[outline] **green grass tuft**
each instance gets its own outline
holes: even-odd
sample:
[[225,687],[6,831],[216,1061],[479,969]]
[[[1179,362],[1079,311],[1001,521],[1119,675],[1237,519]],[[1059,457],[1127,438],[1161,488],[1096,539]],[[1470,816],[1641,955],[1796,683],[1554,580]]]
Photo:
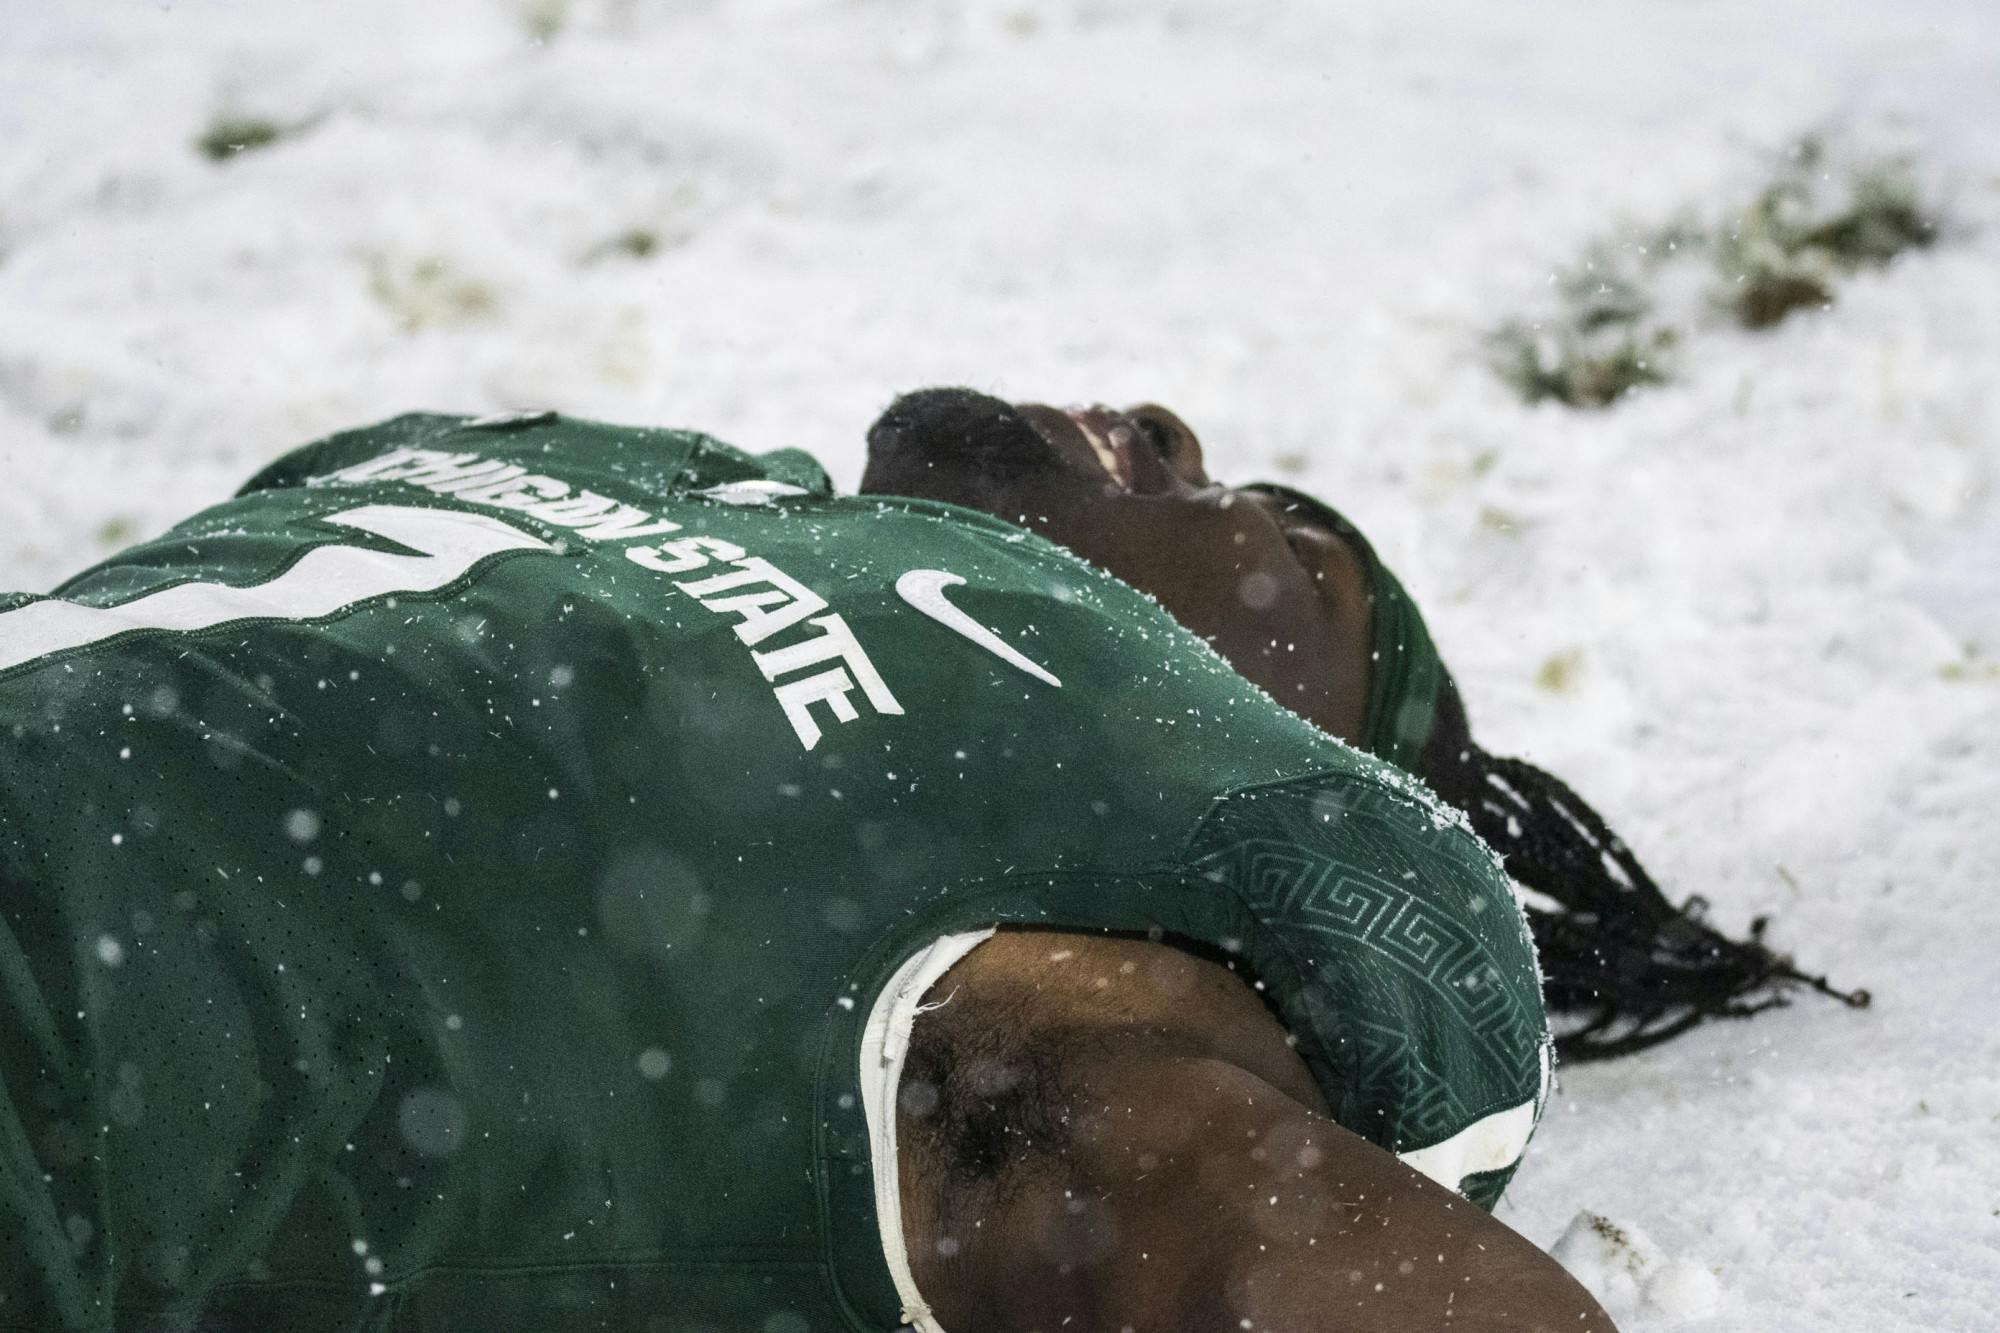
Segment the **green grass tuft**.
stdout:
[[441,256],[403,257],[376,255],[370,259],[368,291],[390,314],[405,333],[473,324],[491,317],[498,307],[498,296],[488,283],[460,269]]
[[1543,335],[1519,325],[1507,325],[1492,335],[1492,363],[1497,372],[1531,405],[1550,400],[1578,408],[1605,408],[1636,388],[1667,383],[1671,378],[1666,360],[1675,340],[1672,330],[1654,329],[1644,341],[1628,335],[1606,344],[1596,339],[1598,346],[1569,334]]
[[1825,144],[1809,137],[1741,214],[1717,249],[1723,282],[1720,303],[1743,328],[1768,329],[1799,309],[1830,307],[1840,279],[1860,270],[1883,267],[1905,252],[1934,244],[1940,227],[1937,210],[1925,202],[1912,165],[1906,158],[1881,159],[1833,168]]
[[130,517],[120,515],[107,519],[99,527],[95,535],[99,549],[110,550],[122,548],[130,543],[136,532],[136,525]]
[[1527,404],[1553,400],[1578,408],[1605,408],[1637,388],[1669,382],[1674,376],[1673,353],[1684,334],[1722,318],[1750,331],[1771,328],[1799,310],[1828,308],[1847,277],[1935,243],[1941,227],[1941,209],[1928,200],[1913,163],[1906,157],[1863,158],[1835,151],[1819,136],[1808,136],[1778,163],[1749,202],[1706,223],[1691,211],[1618,247],[1600,241],[1587,248],[1582,262],[1555,275],[1552,306],[1535,318],[1507,320],[1486,336],[1488,361]]
[[268,147],[297,132],[297,127],[289,127],[261,117],[233,115],[217,117],[195,141],[196,150],[211,161],[226,162],[242,153]]
[[1529,405],[1551,400],[1576,408],[1605,408],[1636,387],[1667,382],[1677,332],[1653,318],[1653,302],[1644,283],[1644,260],[1598,245],[1578,267],[1560,271],[1555,278],[1556,313],[1541,322],[1509,321],[1488,335],[1488,359],[1495,370]]
[[522,0],[519,9],[522,24],[531,42],[539,46],[553,42],[569,25],[572,17],[570,0]]
[[592,263],[610,259],[629,259],[642,260],[650,258],[663,249],[665,243],[658,232],[650,228],[634,226],[590,247],[582,256],[583,262]]

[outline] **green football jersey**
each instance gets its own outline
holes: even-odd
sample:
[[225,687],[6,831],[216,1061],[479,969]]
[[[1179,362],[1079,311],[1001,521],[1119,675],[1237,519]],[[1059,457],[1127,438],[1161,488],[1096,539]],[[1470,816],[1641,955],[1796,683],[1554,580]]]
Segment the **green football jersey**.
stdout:
[[1486,1204],[1498,1196],[1540,1111],[1550,1052],[1532,946],[1503,872],[1457,817],[1401,771],[1326,737],[1258,692],[1144,595],[1009,523],[934,502],[835,495],[812,459],[788,450],[755,459],[694,432],[608,426],[545,415],[476,420],[420,414],[330,438],[282,458],[232,499],[40,596],[0,601],[0,1330],[885,1330],[904,1317],[875,1203],[882,1173],[863,1089],[864,1029],[893,976],[938,940],[1007,923],[1155,934],[1224,951],[1263,984],[1341,1123]]

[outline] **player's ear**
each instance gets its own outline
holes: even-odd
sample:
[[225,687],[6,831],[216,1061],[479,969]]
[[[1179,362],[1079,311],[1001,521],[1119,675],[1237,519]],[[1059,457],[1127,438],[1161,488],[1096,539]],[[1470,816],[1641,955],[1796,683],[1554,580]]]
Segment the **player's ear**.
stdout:
[[1022,478],[1061,466],[1061,458],[1012,404],[968,388],[923,389],[899,397],[868,431],[868,459],[860,487],[863,493],[912,495],[971,503]]

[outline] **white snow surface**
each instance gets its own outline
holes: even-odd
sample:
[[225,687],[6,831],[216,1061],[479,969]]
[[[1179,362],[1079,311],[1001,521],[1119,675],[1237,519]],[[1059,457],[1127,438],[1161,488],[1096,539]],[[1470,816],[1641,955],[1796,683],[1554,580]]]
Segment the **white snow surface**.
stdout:
[[1720,1288],[1716,1277],[1706,1266],[1688,1259],[1664,1260],[1657,1245],[1635,1228],[1619,1226],[1596,1214],[1580,1212],[1551,1249],[1551,1254],[1600,1299],[1608,1314],[1625,1321],[1642,1310],[1668,1323],[1686,1323],[1712,1315]]
[[[1644,1238],[1650,1274],[1620,1326],[1866,1333],[2000,1328],[2000,393],[2000,18],[1993,0],[1573,0],[1342,5],[1234,0],[345,0],[340,5],[0,1],[0,586],[36,590],[226,494],[269,456],[318,434],[418,408],[476,412],[544,405],[602,419],[699,427],[751,449],[803,445],[852,485],[867,422],[899,390],[944,382],[1057,401],[1167,401],[1204,433],[1219,476],[1277,475],[1326,495],[1367,530],[1422,603],[1490,749],[1521,753],[1567,776],[1609,816],[1675,896],[1700,891],[1732,930],[1763,913],[1803,963],[1876,995],[1866,1013],[1811,999],[1614,1064],[1569,1068],[1500,1217],[1548,1247],[1586,1210]],[[1524,407],[1480,363],[1479,333],[1542,296],[1550,269],[1618,222],[1722,205],[1792,135],[1828,122],[1917,153],[1951,201],[1951,234],[1767,333],[1695,330],[1681,380],[1598,413]],[[304,126],[293,138],[216,164],[192,142],[224,113]],[[637,227],[660,240],[646,258],[605,247]],[[1566,688],[1537,684],[1544,662],[1568,654]]]

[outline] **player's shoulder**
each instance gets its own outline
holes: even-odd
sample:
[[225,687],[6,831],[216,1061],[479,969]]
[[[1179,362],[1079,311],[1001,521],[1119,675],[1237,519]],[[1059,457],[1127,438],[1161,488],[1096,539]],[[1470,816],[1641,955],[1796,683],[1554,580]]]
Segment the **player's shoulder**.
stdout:
[[1253,862],[1277,847],[1290,859],[1363,867],[1362,873],[1433,885],[1448,880],[1481,899],[1498,889],[1501,899],[1511,901],[1506,872],[1492,849],[1476,834],[1465,815],[1408,772],[1365,752],[1337,743],[1318,755],[1311,769],[1236,785],[1217,798],[1190,843],[1191,858],[1212,868],[1246,858]]
[[284,454],[258,472],[238,491],[241,495],[339,480],[358,482],[506,467],[546,474],[567,486],[659,498],[737,484],[801,495],[830,493],[830,477],[816,459],[796,448],[752,454],[696,429],[605,422],[548,411],[515,411],[475,416],[419,411],[321,437]]

